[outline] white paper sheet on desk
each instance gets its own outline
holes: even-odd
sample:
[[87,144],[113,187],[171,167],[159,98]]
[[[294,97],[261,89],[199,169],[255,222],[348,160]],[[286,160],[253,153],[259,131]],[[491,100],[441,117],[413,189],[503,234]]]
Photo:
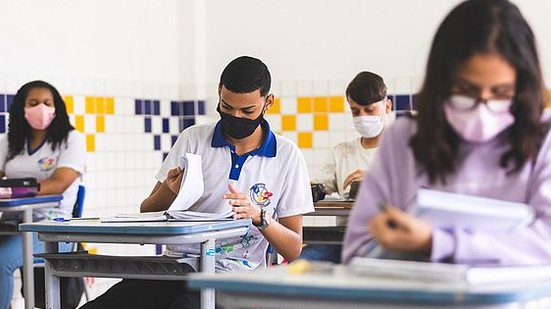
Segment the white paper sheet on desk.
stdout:
[[180,157],[180,166],[184,171],[183,177],[178,194],[168,209],[168,211],[179,211],[188,209],[202,196],[204,189],[204,183],[202,171],[202,160],[200,155],[190,153],[186,153]]

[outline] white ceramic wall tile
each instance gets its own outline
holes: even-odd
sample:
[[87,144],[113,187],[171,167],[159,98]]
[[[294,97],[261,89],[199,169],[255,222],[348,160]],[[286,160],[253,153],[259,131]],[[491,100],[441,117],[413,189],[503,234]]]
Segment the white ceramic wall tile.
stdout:
[[161,150],[164,152],[168,152],[170,149],[172,145],[171,142],[171,135],[166,134],[162,134],[164,135],[161,135]]
[[312,82],[312,95],[315,96],[327,96],[329,93],[329,81],[323,80],[318,80],[320,81],[316,81]]
[[[346,92],[346,88],[349,82],[349,81],[339,80],[332,80],[330,81],[329,82],[329,90],[328,94],[332,96],[344,96]],[[351,81],[354,78],[352,77],[351,76],[350,81]]]
[[279,92],[277,95],[281,97],[290,96],[296,96],[297,92],[297,87],[296,82],[292,81],[282,81],[279,83],[280,87]]
[[157,134],[162,134],[162,118],[158,116],[153,116],[152,118],[151,116],[152,126],[152,133]]
[[[297,130],[298,131],[306,132],[313,131],[313,115],[309,113],[307,114],[297,114],[296,120]],[[314,133],[318,135],[318,132]]]
[[313,82],[311,81],[299,81],[296,83],[297,87],[297,96],[312,96],[313,94]]
[[346,130],[353,129],[354,127],[352,118],[350,115],[341,113],[332,113],[330,114],[329,115],[329,128],[331,131],[338,130]]
[[73,96],[73,113],[79,115],[81,115],[85,113],[85,96],[80,95],[77,95]]
[[331,146],[329,136],[329,132],[325,131],[316,131],[313,135],[313,147],[316,148],[327,148]]
[[280,132],[281,130],[281,117],[280,115],[268,114],[264,116],[266,117],[265,118],[268,122],[272,131],[276,132]]
[[297,132],[288,132],[286,131],[281,133],[282,135],[283,136],[287,138],[292,141],[292,142],[296,144],[297,142],[297,136],[298,138]]
[[160,115],[163,117],[170,117],[171,115],[171,101],[168,99],[161,99],[160,102]]
[[297,98],[293,96],[294,97],[281,97],[280,108],[280,114],[296,114],[297,112]]
[[96,116],[91,114],[86,114],[88,115],[84,115],[84,128],[85,132],[89,134],[93,134],[96,133]]

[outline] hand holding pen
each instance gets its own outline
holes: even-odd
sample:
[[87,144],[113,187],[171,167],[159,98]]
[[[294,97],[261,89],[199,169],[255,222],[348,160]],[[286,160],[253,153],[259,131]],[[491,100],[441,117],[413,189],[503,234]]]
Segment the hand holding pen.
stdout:
[[430,255],[432,242],[432,227],[428,222],[416,218],[411,215],[404,212],[398,208],[389,206],[385,203],[379,203],[378,207],[380,212],[371,219],[368,224],[368,228],[376,241],[387,250],[392,250],[413,253],[418,253]]

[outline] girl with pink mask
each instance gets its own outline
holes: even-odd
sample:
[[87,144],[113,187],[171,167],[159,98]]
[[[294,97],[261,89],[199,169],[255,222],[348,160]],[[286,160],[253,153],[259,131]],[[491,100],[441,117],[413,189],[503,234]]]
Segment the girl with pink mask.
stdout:
[[[37,178],[41,184],[38,194],[63,194],[63,199],[60,205],[54,208],[39,209],[34,211],[32,220],[37,221],[59,217],[67,218],[71,216],[81,178],[84,171],[86,151],[84,137],[73,128],[69,121],[65,105],[58,91],[51,85],[43,81],[34,81],[26,84],[20,88],[14,98],[10,108],[9,116],[8,133],[0,138],[0,177],[16,178],[31,177]],[[13,290],[13,272],[18,268],[22,267],[22,237],[18,235],[0,235],[0,309],[8,308],[12,298]],[[16,225],[21,219],[16,213],[3,213],[0,219],[0,224],[9,224]],[[44,252],[44,245],[36,236],[33,241],[34,253]],[[71,244],[63,244],[61,250],[66,251],[70,250]]]
[[[355,206],[350,216],[343,249],[343,260],[346,264],[355,256],[371,255],[374,243],[382,248],[383,256],[406,256],[435,261],[460,262],[470,264],[483,261],[498,264],[551,264],[551,217],[545,214],[551,213],[551,141],[549,117],[544,113],[545,91],[534,34],[518,8],[508,0],[468,0],[453,9],[441,24],[433,40],[427,65],[425,79],[416,102],[418,113],[415,117],[398,119],[385,133],[376,158],[362,183]],[[537,218],[528,226],[511,231],[485,231],[437,228],[407,213],[406,208],[415,197],[418,189],[426,187],[437,190],[524,203],[534,208]],[[377,207],[379,203],[387,204],[388,209],[382,213]]]

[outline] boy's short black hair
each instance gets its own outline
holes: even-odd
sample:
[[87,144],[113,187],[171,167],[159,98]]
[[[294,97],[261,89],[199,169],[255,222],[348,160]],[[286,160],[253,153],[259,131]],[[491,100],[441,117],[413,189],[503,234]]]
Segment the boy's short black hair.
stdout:
[[242,56],[233,60],[226,66],[221,75],[219,87],[223,86],[230,91],[237,93],[249,93],[260,89],[261,96],[265,96],[269,93],[271,84],[271,75],[266,65],[261,60],[247,56]]
[[382,77],[374,73],[365,71],[361,72],[351,81],[346,90],[347,99],[349,98],[361,105],[369,105],[373,103],[378,102],[382,100],[386,97],[387,93],[387,88],[384,82]]

